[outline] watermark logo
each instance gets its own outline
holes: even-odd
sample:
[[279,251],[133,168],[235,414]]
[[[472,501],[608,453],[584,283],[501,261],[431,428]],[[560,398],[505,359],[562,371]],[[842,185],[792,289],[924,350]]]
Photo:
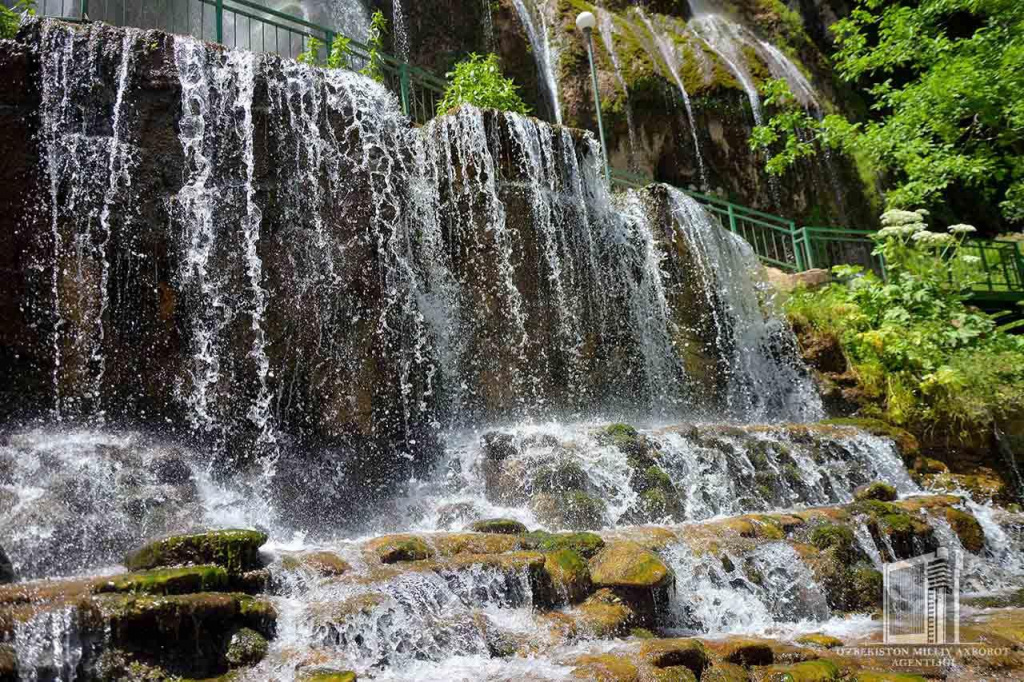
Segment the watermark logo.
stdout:
[[888,644],[906,644],[935,645],[960,643],[960,624],[959,593],[962,558],[959,551],[940,548],[934,552],[898,562],[888,563],[883,566],[883,643]]

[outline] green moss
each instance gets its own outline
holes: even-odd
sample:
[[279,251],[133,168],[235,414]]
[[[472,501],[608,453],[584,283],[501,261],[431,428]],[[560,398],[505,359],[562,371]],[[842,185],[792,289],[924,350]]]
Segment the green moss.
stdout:
[[572,550],[589,559],[599,552],[605,545],[603,539],[596,534],[587,532],[569,533],[551,533],[543,531],[535,531],[524,535],[522,543],[524,549],[534,549],[546,553],[567,549]]
[[865,514],[874,518],[879,518],[883,516],[902,513],[902,510],[896,505],[878,500],[868,499],[854,503],[850,508],[854,513]]
[[223,567],[212,565],[162,569],[133,573],[117,576],[97,585],[97,592],[139,593],[167,595],[226,590],[229,585],[229,575]]
[[234,668],[255,664],[266,656],[268,649],[268,642],[264,637],[254,630],[247,628],[242,628],[232,635],[225,658],[230,666]]
[[267,540],[266,534],[258,531],[233,529],[170,537],[152,542],[125,557],[125,566],[131,570],[140,570],[189,564],[214,564],[224,567],[230,574],[238,574],[260,567],[259,549]]
[[881,482],[874,482],[869,484],[859,487],[854,491],[854,498],[859,501],[862,500],[877,500],[885,502],[895,501],[898,496],[896,489],[891,485]]
[[558,492],[568,490],[581,490],[586,487],[588,478],[579,462],[572,460],[562,460],[549,465],[543,466],[533,478],[531,488],[535,492]]
[[412,535],[394,535],[378,538],[367,545],[368,550],[376,554],[382,563],[389,564],[401,562],[426,560],[432,558],[435,552],[423,539]]
[[829,649],[839,647],[843,645],[843,641],[835,637],[821,633],[811,633],[800,636],[796,640],[797,643],[819,648]]
[[245,595],[239,595],[237,609],[243,623],[267,637],[273,637],[276,632],[276,623],[278,616],[276,609],[268,599],[256,598]]
[[927,678],[917,675],[884,671],[876,671],[862,670],[855,673],[853,677],[851,678],[852,682],[928,682]]
[[650,630],[646,628],[641,628],[637,627],[630,630],[629,633],[630,636],[637,639],[654,639],[658,637]]
[[553,589],[552,598],[548,601],[553,604],[566,603],[577,603],[585,599],[592,589],[592,582],[588,564],[578,552],[570,549],[561,549],[545,555],[544,569],[549,579]]
[[824,524],[812,529],[810,536],[810,543],[820,550],[824,550],[832,548],[844,556],[849,556],[856,540],[853,531],[846,527],[835,524]]
[[594,584],[600,587],[652,588],[668,584],[673,578],[671,571],[657,555],[634,542],[625,541],[610,544],[590,561],[591,576]]
[[916,437],[907,431],[879,419],[865,418],[855,418],[849,417],[823,420],[821,424],[840,426],[848,426],[858,428],[877,436],[889,438],[895,442],[905,462],[911,462],[920,452],[920,446]]
[[300,682],[356,682],[357,678],[355,672],[345,671],[340,671],[328,669],[316,669],[299,673],[296,679]]
[[980,524],[973,515],[964,511],[949,507],[945,511],[946,520],[957,535],[966,551],[977,553],[983,550],[985,545],[985,534]]
[[766,670],[771,674],[778,675],[781,679],[790,680],[794,682],[833,682],[840,679],[838,666],[831,661],[824,659],[807,661],[790,665],[781,666],[775,665]]
[[525,534],[527,529],[523,523],[510,519],[496,518],[498,519],[488,519],[474,522],[470,526],[470,530],[477,532],[484,533],[511,535],[518,535]]

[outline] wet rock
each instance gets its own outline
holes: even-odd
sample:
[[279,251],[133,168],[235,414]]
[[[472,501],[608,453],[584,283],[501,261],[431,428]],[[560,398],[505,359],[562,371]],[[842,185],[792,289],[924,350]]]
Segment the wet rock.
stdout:
[[928,682],[928,678],[918,675],[885,671],[859,670],[851,677],[851,682]]
[[548,615],[559,625],[567,626],[567,633],[572,637],[577,635],[588,638],[602,639],[621,636],[629,632],[639,619],[632,606],[609,589],[601,589],[594,593],[576,608],[566,612],[554,612]]
[[590,559],[605,546],[604,540],[596,534],[587,532],[565,533],[551,533],[544,531],[535,531],[525,535],[521,540],[524,549],[533,549],[543,552],[551,552],[564,549],[568,549],[577,552],[586,559]]
[[801,636],[796,639],[797,643],[809,646],[814,648],[829,649],[835,648],[843,646],[843,640],[823,633],[810,633]]
[[574,679],[591,680],[603,682],[635,682],[639,680],[640,670],[625,657],[611,653],[604,654],[588,654],[575,659],[576,667],[571,674]]
[[173,595],[228,590],[230,582],[229,574],[223,567],[212,565],[203,565],[177,568],[159,569],[114,576],[97,584],[95,592],[138,593],[154,595]]
[[488,533],[465,532],[467,533],[446,533],[429,536],[429,545],[431,549],[435,550],[438,556],[444,557],[462,554],[498,554],[519,549],[535,549],[522,540],[522,536],[505,535]]
[[914,503],[906,504],[898,504],[873,500],[862,500],[853,507],[854,512],[868,515],[867,526],[884,555],[896,554],[886,557],[890,560],[897,559],[905,559],[935,550],[937,546],[934,530],[917,511],[907,511],[914,508]]
[[470,525],[470,530],[481,533],[487,533],[511,535],[521,535],[527,532],[526,526],[520,522],[509,519],[495,518],[497,519],[488,519],[475,522]]
[[13,583],[16,578],[12,563],[6,554],[2,546],[0,546],[0,584]]
[[977,597],[961,597],[961,603],[976,608],[1007,608],[1011,607],[1024,609],[1024,588],[1008,594],[994,595],[989,595]]
[[795,273],[788,273],[776,268],[766,267],[765,271],[768,280],[775,288],[784,293],[790,293],[799,288],[814,290],[828,284],[831,280],[831,274],[829,270],[819,268],[815,268]]
[[7,644],[0,644],[0,682],[18,682],[19,676],[16,657],[13,647]]
[[170,485],[182,485],[192,481],[192,474],[191,469],[184,459],[179,456],[165,456],[156,460],[153,465],[153,471],[159,483]]
[[866,500],[877,500],[885,502],[895,501],[898,496],[896,489],[891,485],[881,482],[873,482],[859,487],[854,490],[854,498],[859,501]]
[[378,538],[367,544],[366,549],[377,556],[382,563],[387,564],[402,562],[427,560],[435,556],[435,551],[422,538],[412,535],[391,535]]
[[945,510],[945,517],[950,526],[956,534],[964,548],[968,551],[976,553],[981,552],[985,546],[985,536],[984,531],[980,524],[972,514],[950,507]]
[[531,510],[544,525],[550,528],[564,528],[574,530],[588,530],[599,529],[605,526],[606,503],[601,499],[581,491],[569,491],[561,493],[541,493],[533,496],[530,503]]
[[668,602],[670,589],[674,582],[674,576],[671,571],[656,554],[631,541],[616,541],[609,544],[590,560],[591,579],[596,588],[611,588],[618,595],[630,603],[639,616],[640,626],[654,622],[657,614]]
[[717,651],[721,658],[726,662],[746,667],[771,665],[774,661],[774,653],[772,647],[767,643],[759,640],[737,639],[731,639],[725,641]]
[[547,575],[551,585],[551,589],[546,602],[553,605],[569,603],[577,603],[584,600],[593,588],[588,563],[579,553],[571,549],[559,549],[545,555],[544,571]]
[[304,570],[321,577],[336,577],[344,574],[351,569],[350,565],[335,553],[328,551],[316,551],[314,552],[305,552],[298,554],[287,554],[281,557],[282,568],[287,571]]
[[231,668],[236,668],[257,663],[266,656],[269,645],[266,639],[259,633],[249,628],[241,628],[233,634],[230,640],[225,658]]
[[704,673],[700,682],[749,682],[750,678],[750,674],[743,667],[736,664],[720,661],[712,664]]
[[840,679],[840,672],[836,664],[829,660],[819,659],[820,660],[808,661],[785,666],[779,665],[770,667],[764,670],[762,679],[768,682],[834,682]]
[[225,567],[230,574],[239,574],[261,567],[259,549],[267,540],[266,534],[258,531],[232,529],[170,537],[152,542],[129,554],[125,559],[125,564],[131,571],[188,564],[214,564]]
[[696,639],[678,638],[671,639],[659,639],[647,640],[640,644],[637,650],[637,655],[646,663],[658,669],[676,668],[683,667],[691,671],[695,679],[700,679],[709,662],[708,656],[702,643]]

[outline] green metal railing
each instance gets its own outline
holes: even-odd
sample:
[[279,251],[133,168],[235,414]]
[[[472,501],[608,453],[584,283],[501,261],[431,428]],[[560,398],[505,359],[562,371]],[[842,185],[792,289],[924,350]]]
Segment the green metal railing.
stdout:
[[[320,51],[321,61],[326,61],[326,54],[338,31],[289,14],[271,9],[251,0],[37,0],[37,13],[42,16],[77,21],[85,19],[144,29],[157,29],[172,33],[190,35],[204,41],[215,42],[234,48],[273,53],[293,59],[308,49],[311,39],[316,39],[326,46]],[[379,53],[384,85],[398,95],[404,113],[415,122],[424,123],[432,118],[446,86],[445,80],[423,69],[411,65],[388,54]],[[349,68],[360,71],[370,63],[370,46],[355,40],[350,40]]]
[[[738,205],[723,199],[690,190],[679,190],[698,201],[715,216],[723,227],[743,237],[751,246],[763,263],[791,272],[812,268],[828,268],[841,264],[860,265],[875,272],[883,278],[886,274],[885,262],[874,254],[874,243],[869,236],[871,231],[829,227],[796,227],[793,221]],[[996,307],[1024,300],[1024,242],[979,240],[965,242],[963,253],[976,259],[969,274],[975,282],[973,300]],[[612,169],[611,174],[613,185],[629,188],[640,188],[652,181],[648,178]]]

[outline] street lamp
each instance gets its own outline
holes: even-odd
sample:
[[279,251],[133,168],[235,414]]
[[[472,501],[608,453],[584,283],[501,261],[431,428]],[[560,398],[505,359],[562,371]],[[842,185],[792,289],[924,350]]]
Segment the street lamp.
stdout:
[[585,34],[587,45],[595,102],[597,123],[599,130],[605,177],[610,187],[610,175],[607,151],[601,113],[597,73],[594,60],[593,51],[592,32],[596,28],[597,22],[595,15],[587,10],[578,14],[575,21],[577,28]]

